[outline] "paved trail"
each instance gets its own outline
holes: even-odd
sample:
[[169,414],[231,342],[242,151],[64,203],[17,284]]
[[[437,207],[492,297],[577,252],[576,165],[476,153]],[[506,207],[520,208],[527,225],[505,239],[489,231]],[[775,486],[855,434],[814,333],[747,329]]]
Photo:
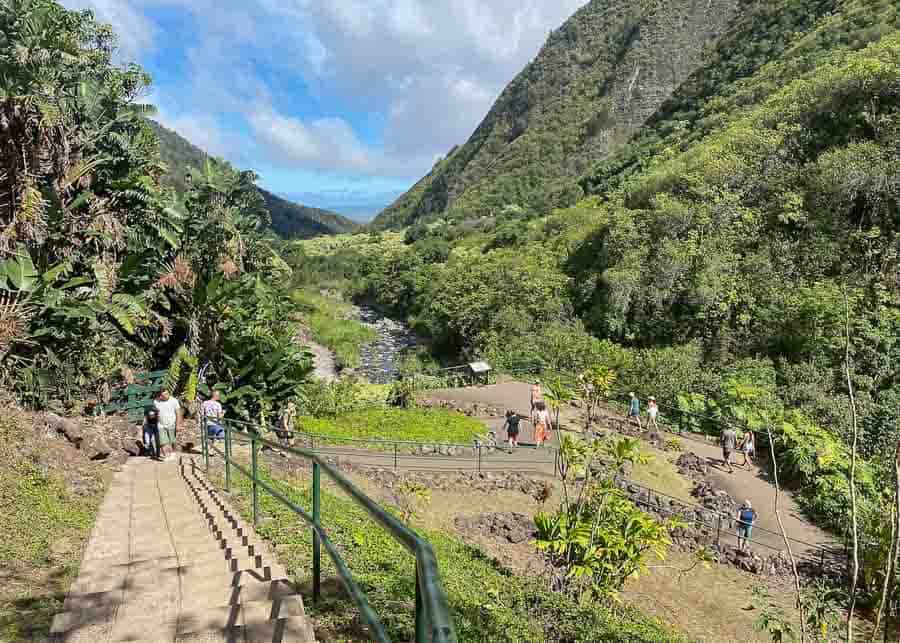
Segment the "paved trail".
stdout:
[[[715,444],[706,442],[702,438],[694,439],[683,438],[684,451],[692,451],[707,460],[711,466],[711,477],[718,487],[725,490],[739,502],[750,500],[759,515],[758,528],[754,533],[754,540],[776,550],[785,549],[774,512],[774,486],[769,480],[768,472],[755,465],[742,469],[735,468],[734,474],[730,474],[721,465],[721,449]],[[530,395],[530,384],[510,381],[487,386],[461,389],[447,389],[430,392],[422,396],[425,400],[477,404],[496,408],[516,410],[521,414],[528,415]],[[791,494],[782,492],[779,502],[779,508],[789,537],[814,545],[834,545],[834,538],[804,518],[798,504]],[[562,412],[561,419],[564,428],[579,430],[583,424],[582,411],[571,406]],[[498,431],[503,421],[493,418],[483,418],[485,424]],[[531,440],[531,424],[524,423],[523,440]],[[608,408],[606,413],[611,417],[621,417]],[[667,454],[657,451],[655,456],[665,458]],[[498,440],[506,438],[505,434],[498,432]],[[554,443],[558,435],[554,430]]]
[[267,548],[239,521],[204,480],[192,472],[184,455],[181,463],[160,463],[133,457],[114,478],[98,516],[77,577],[69,591],[62,612],[55,617],[51,631],[55,641],[98,643],[125,641],[168,642],[179,641],[315,641],[312,629],[305,619],[302,599],[292,588],[283,569],[269,563],[274,560]]

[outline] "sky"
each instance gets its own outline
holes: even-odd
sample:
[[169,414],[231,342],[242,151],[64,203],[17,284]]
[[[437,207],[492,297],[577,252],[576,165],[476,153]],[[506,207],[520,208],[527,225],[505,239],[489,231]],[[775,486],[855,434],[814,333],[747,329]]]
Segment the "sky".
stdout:
[[308,205],[330,208],[357,218],[370,218],[425,174],[454,145],[466,142],[506,84],[536,55],[549,34],[588,0],[61,0],[70,9],[92,9],[99,20],[112,24],[119,36],[119,61],[136,61],[152,74],[154,83],[145,100],[159,108],[158,120],[210,153],[258,173],[262,187]]

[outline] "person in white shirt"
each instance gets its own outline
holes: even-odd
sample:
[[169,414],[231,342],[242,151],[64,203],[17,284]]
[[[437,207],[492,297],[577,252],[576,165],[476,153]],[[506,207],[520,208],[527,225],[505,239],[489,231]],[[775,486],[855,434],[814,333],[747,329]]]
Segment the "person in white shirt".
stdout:
[[177,399],[173,397],[167,388],[163,388],[154,404],[158,414],[159,443],[163,460],[169,461],[175,458],[175,446],[177,431],[181,428],[182,420],[182,412],[181,407]]

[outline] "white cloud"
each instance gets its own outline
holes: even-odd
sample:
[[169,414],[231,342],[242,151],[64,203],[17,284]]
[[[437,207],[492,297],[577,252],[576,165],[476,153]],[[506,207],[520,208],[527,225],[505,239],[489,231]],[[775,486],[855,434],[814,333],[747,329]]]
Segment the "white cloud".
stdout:
[[[123,54],[141,59],[152,52],[160,59],[169,53],[183,61],[177,77],[168,78],[157,94],[164,123],[235,162],[245,158],[278,170],[300,169],[414,178],[430,169],[433,160],[469,136],[505,85],[535,55],[548,34],[588,0],[208,0],[62,0],[68,7],[93,7],[100,19],[112,23],[121,36]],[[169,40],[165,29],[153,23],[159,10],[185,13],[196,27],[191,43]]]
[[113,25],[118,36],[120,54],[123,59],[133,60],[154,47],[157,30],[151,21],[146,18],[138,7],[126,1],[118,0],[64,0],[63,4],[68,8],[81,10],[86,9],[92,10],[99,21]]
[[303,168],[316,168],[321,167],[365,173],[369,173],[373,169],[368,152],[347,122],[339,118],[322,118],[308,122],[278,114],[270,105],[258,105],[250,116],[250,125],[257,138],[267,144],[272,160],[282,160]]

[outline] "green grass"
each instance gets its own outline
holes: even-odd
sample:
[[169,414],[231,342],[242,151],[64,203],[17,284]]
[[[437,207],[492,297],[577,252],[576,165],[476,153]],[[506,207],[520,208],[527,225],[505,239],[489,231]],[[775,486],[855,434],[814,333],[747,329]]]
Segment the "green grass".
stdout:
[[653,451],[645,447],[641,450],[644,455],[650,456],[649,462],[638,464],[634,467],[630,479],[637,483],[660,491],[688,503],[693,503],[697,500],[691,496],[692,483],[678,472],[675,466],[659,451]]
[[306,323],[315,341],[331,350],[339,367],[358,368],[360,364],[360,350],[363,345],[377,340],[377,333],[371,328],[358,321],[344,318],[353,310],[351,306],[342,301],[305,290],[297,290],[292,293],[292,300],[303,309]]
[[34,440],[30,419],[13,416],[13,420],[0,418],[0,444],[6,445],[0,457],[0,513],[4,529],[0,543],[0,641],[44,640],[48,635],[53,616],[61,610],[67,589],[78,570],[82,542],[88,537],[101,498],[95,493],[75,494],[68,489],[62,476],[62,468],[76,466],[49,453],[41,453]]
[[[319,418],[303,417],[298,420],[299,429],[307,433],[344,438],[371,438],[389,440],[412,441],[439,444],[470,444],[475,436],[486,433],[486,429],[481,422],[455,412],[442,409],[369,409],[334,418]],[[379,448],[376,444],[369,448]]]
[[[626,607],[615,613],[596,605],[580,606],[564,596],[549,590],[540,580],[520,578],[489,560],[478,550],[443,532],[419,531],[434,548],[460,643],[506,642],[539,643],[545,641],[675,642],[683,640],[660,623]],[[345,497],[322,490],[322,519],[349,569],[395,640],[413,640],[414,558],[381,529],[357,505]],[[260,506],[266,519],[257,530],[262,537],[278,545],[279,559],[302,586],[308,588],[311,565],[311,535],[301,527],[299,518],[265,493],[260,498]],[[319,637],[327,630],[330,640],[340,640],[358,631],[357,612],[339,591],[331,591],[316,606],[308,596],[305,605],[319,628]],[[308,479],[293,478],[295,488],[275,483],[292,501],[308,509],[311,505]],[[249,482],[241,476],[232,486],[239,510],[249,519]],[[323,553],[323,586],[332,588],[335,571],[330,559]]]

